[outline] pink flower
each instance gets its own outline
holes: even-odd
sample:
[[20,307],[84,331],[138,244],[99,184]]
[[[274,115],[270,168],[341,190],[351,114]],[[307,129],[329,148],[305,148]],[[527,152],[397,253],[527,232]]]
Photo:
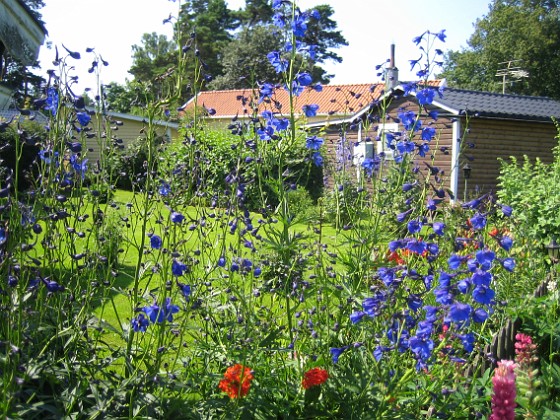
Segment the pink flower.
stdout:
[[527,369],[530,368],[532,364],[538,360],[536,355],[537,349],[537,345],[533,343],[531,336],[522,333],[518,333],[515,337],[516,338],[515,349],[515,360],[517,364],[521,368]]
[[514,370],[516,366],[513,361],[503,360],[498,362],[498,366],[495,370],[493,380],[492,413],[489,420],[515,420],[516,394],[515,374]]

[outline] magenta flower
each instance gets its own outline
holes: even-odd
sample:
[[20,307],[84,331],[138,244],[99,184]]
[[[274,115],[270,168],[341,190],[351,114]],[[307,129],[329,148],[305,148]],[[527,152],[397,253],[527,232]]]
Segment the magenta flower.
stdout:
[[514,370],[517,365],[512,361],[506,360],[498,361],[498,366],[495,370],[493,379],[492,412],[491,416],[488,418],[491,420],[515,420],[516,394],[515,374]]

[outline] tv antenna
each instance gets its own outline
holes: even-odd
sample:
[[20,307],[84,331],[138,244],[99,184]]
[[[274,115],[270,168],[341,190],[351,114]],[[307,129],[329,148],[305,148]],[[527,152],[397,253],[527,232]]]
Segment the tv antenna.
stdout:
[[[525,70],[518,66],[517,63],[521,63],[523,60],[520,59],[516,60],[511,60],[504,62],[498,63],[502,67],[496,73],[495,77],[502,77],[502,94],[505,94],[506,84],[511,83],[514,81],[519,81],[520,79],[529,77],[529,73]],[[508,82],[508,77],[515,80]]]

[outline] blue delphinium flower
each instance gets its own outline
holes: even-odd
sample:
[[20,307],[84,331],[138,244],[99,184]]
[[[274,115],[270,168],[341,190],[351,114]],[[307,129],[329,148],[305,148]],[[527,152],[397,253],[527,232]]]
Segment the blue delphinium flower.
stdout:
[[319,108],[319,105],[315,104],[310,104],[308,105],[304,105],[302,108],[303,111],[306,117],[315,117]]
[[41,278],[41,279],[45,285],[46,288],[49,293],[54,293],[58,292],[66,290],[65,289],[65,287],[59,284],[55,281],[43,278]]
[[513,241],[511,237],[509,236],[503,236],[499,241],[500,246],[505,250],[509,252],[513,245]]
[[163,307],[160,307],[155,301],[152,305],[142,308],[142,312],[144,312],[148,317],[151,323],[162,323],[165,319],[169,322],[173,322],[173,315],[179,311],[179,306],[171,304],[171,300],[168,296],[164,301]]
[[265,83],[260,87],[259,92],[259,98],[258,102],[259,104],[266,100],[271,98],[274,93],[275,87],[275,86],[269,83]]
[[379,168],[380,162],[380,161],[377,155],[375,158],[366,158],[362,161],[361,165],[364,169],[368,175],[372,175],[374,171],[375,171]]
[[413,210],[412,208],[404,212],[398,214],[396,217],[397,222],[401,223],[405,221],[408,216]]
[[192,288],[190,285],[177,282],[177,284],[179,287],[184,298],[188,301],[189,301],[192,294]]
[[420,131],[422,123],[417,119],[417,115],[412,111],[404,111],[397,114],[406,131],[410,131],[412,130],[416,131]]
[[161,237],[157,235],[153,234],[150,238],[150,243],[152,248],[155,249],[160,249],[162,245],[163,242]]
[[3,245],[7,240],[7,233],[5,228],[1,227],[0,228],[0,245]]
[[460,293],[465,294],[469,293],[471,290],[472,284],[470,279],[469,278],[465,278],[458,281],[457,286],[456,284],[457,289]]
[[279,73],[285,72],[288,68],[289,63],[288,62],[288,61],[282,58],[279,52],[275,51],[273,51],[269,53],[268,52],[267,57],[270,63],[273,67],[276,72]]
[[422,130],[421,139],[427,141],[431,141],[436,135],[436,129],[432,127],[424,127]]
[[448,265],[451,270],[457,270],[460,266],[462,264],[466,261],[468,257],[462,256],[456,254],[452,254],[448,259]]
[[485,309],[481,308],[476,308],[478,309],[475,309],[472,315],[472,318],[474,322],[481,323],[487,320],[488,316],[489,316],[487,311]]
[[434,347],[434,343],[432,339],[426,337],[412,336],[409,341],[409,345],[411,350],[422,362],[426,362],[430,358],[432,351]]
[[91,120],[91,116],[86,112],[77,112],[76,116],[78,121],[81,126],[87,126]]
[[172,263],[172,274],[177,277],[182,276],[187,269],[187,265],[183,263],[175,259],[174,259]]
[[471,315],[472,311],[472,307],[466,303],[457,302],[449,306],[449,310],[448,317],[451,322],[462,323],[468,321]]
[[179,312],[179,308],[177,305],[173,305],[171,302],[171,298],[167,297],[164,302],[163,311],[163,318],[169,322],[173,322],[173,314]]
[[311,136],[306,138],[306,146],[308,149],[315,150],[319,150],[324,143],[324,139],[316,136]]
[[472,293],[473,300],[478,303],[482,304],[487,305],[491,304],[495,295],[495,291],[483,285],[480,285],[475,288]]
[[475,256],[476,260],[482,269],[483,270],[490,270],[495,259],[495,253],[491,250],[481,250],[476,252]]
[[322,156],[319,152],[315,152],[311,157],[311,159],[315,166],[320,167],[323,165],[324,160]]
[[382,309],[387,298],[386,294],[383,292],[377,292],[374,296],[369,298],[365,298],[362,303],[362,309],[369,317],[373,318],[377,316],[381,313],[381,309]]
[[408,222],[407,227],[409,233],[414,234],[418,233],[421,231],[422,227],[422,222],[418,220],[412,220]]
[[446,30],[444,29],[439,32],[434,34],[441,42],[445,42],[447,35],[445,33]]
[[482,270],[483,269],[478,269],[472,274],[471,278],[471,282],[476,286],[482,286],[489,287],[493,278],[492,274],[490,272]]
[[333,363],[337,363],[341,354],[349,348],[349,346],[343,346],[345,347],[335,348],[330,348],[330,351],[332,358]]
[[136,317],[132,319],[131,323],[132,327],[135,332],[145,332],[147,329],[149,325],[149,321],[142,312]]
[[479,230],[483,229],[486,225],[486,217],[479,213],[477,213],[469,219],[472,226],[474,230]]
[[159,323],[163,322],[164,318],[164,316],[163,312],[160,307],[155,301],[152,305],[143,307],[142,310],[148,317],[151,323]]
[[411,141],[400,141],[396,143],[396,149],[401,155],[406,154],[410,154],[414,152],[416,147],[415,143]]
[[406,246],[406,248],[410,251],[418,254],[421,255],[427,250],[427,245],[424,241],[420,240],[412,239],[410,240],[409,240]]
[[468,353],[470,353],[473,351],[475,338],[473,333],[469,333],[462,335],[458,335],[459,340],[460,339],[465,351]]
[[292,28],[293,32],[296,37],[304,37],[307,30],[307,18],[308,16],[304,13],[303,13],[294,17],[292,24]]
[[419,184],[417,183],[419,182],[415,181],[412,183],[404,183],[402,186],[402,190],[403,192],[407,192],[411,190]]
[[175,211],[171,213],[170,218],[173,223],[181,223],[184,219],[185,217],[180,213]]
[[[428,143],[424,143],[417,145],[418,153],[418,154],[420,157],[424,157],[430,152],[430,148]],[[423,135],[424,137],[424,134]]]
[[169,195],[171,192],[171,186],[166,182],[162,180],[160,184],[159,190],[158,190],[160,195],[165,197]]
[[80,153],[82,150],[82,144],[79,142],[68,142],[67,144],[70,150],[74,153]]
[[479,197],[461,205],[463,208],[476,209],[480,206],[483,201],[488,195],[489,194],[484,194],[483,196]]
[[383,267],[379,267],[377,273],[379,277],[387,287],[391,286],[393,282],[395,279],[395,270],[391,268]]
[[47,91],[47,96],[45,110],[50,111],[52,116],[55,117],[58,111],[59,99],[58,91],[54,88],[53,87],[49,87]]
[[506,217],[510,217],[512,215],[513,209],[509,206],[505,205],[501,205],[502,212]]
[[420,295],[416,294],[410,294],[407,299],[407,303],[409,308],[413,311],[415,312],[422,307],[423,301]]
[[500,261],[502,265],[507,271],[511,272],[514,270],[515,266],[515,260],[512,258],[506,258]]
[[367,314],[363,311],[356,311],[358,312],[354,312],[350,315],[350,319],[353,324],[355,324],[362,320],[362,318]]
[[424,106],[431,104],[432,104],[433,101],[435,96],[435,90],[431,88],[425,88],[418,92],[417,91],[416,97],[418,101],[419,105]]
[[220,267],[225,267],[226,263],[226,260],[224,256],[221,256],[218,260],[217,266],[218,265]]
[[422,40],[424,36],[429,32],[427,31],[426,31],[420,35],[413,38],[413,42],[418,46]]

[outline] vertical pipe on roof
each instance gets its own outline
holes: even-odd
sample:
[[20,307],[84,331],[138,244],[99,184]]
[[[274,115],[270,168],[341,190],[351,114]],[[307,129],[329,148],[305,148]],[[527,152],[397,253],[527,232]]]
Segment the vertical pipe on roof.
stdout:
[[450,201],[454,203],[457,199],[458,195],[459,177],[460,163],[459,159],[460,155],[461,129],[461,122],[460,118],[456,118],[452,126],[452,140],[451,163],[450,189],[453,194],[455,198]]
[[395,65],[395,44],[391,44],[389,67],[385,71],[385,82],[386,90],[394,89],[398,84],[398,69]]

